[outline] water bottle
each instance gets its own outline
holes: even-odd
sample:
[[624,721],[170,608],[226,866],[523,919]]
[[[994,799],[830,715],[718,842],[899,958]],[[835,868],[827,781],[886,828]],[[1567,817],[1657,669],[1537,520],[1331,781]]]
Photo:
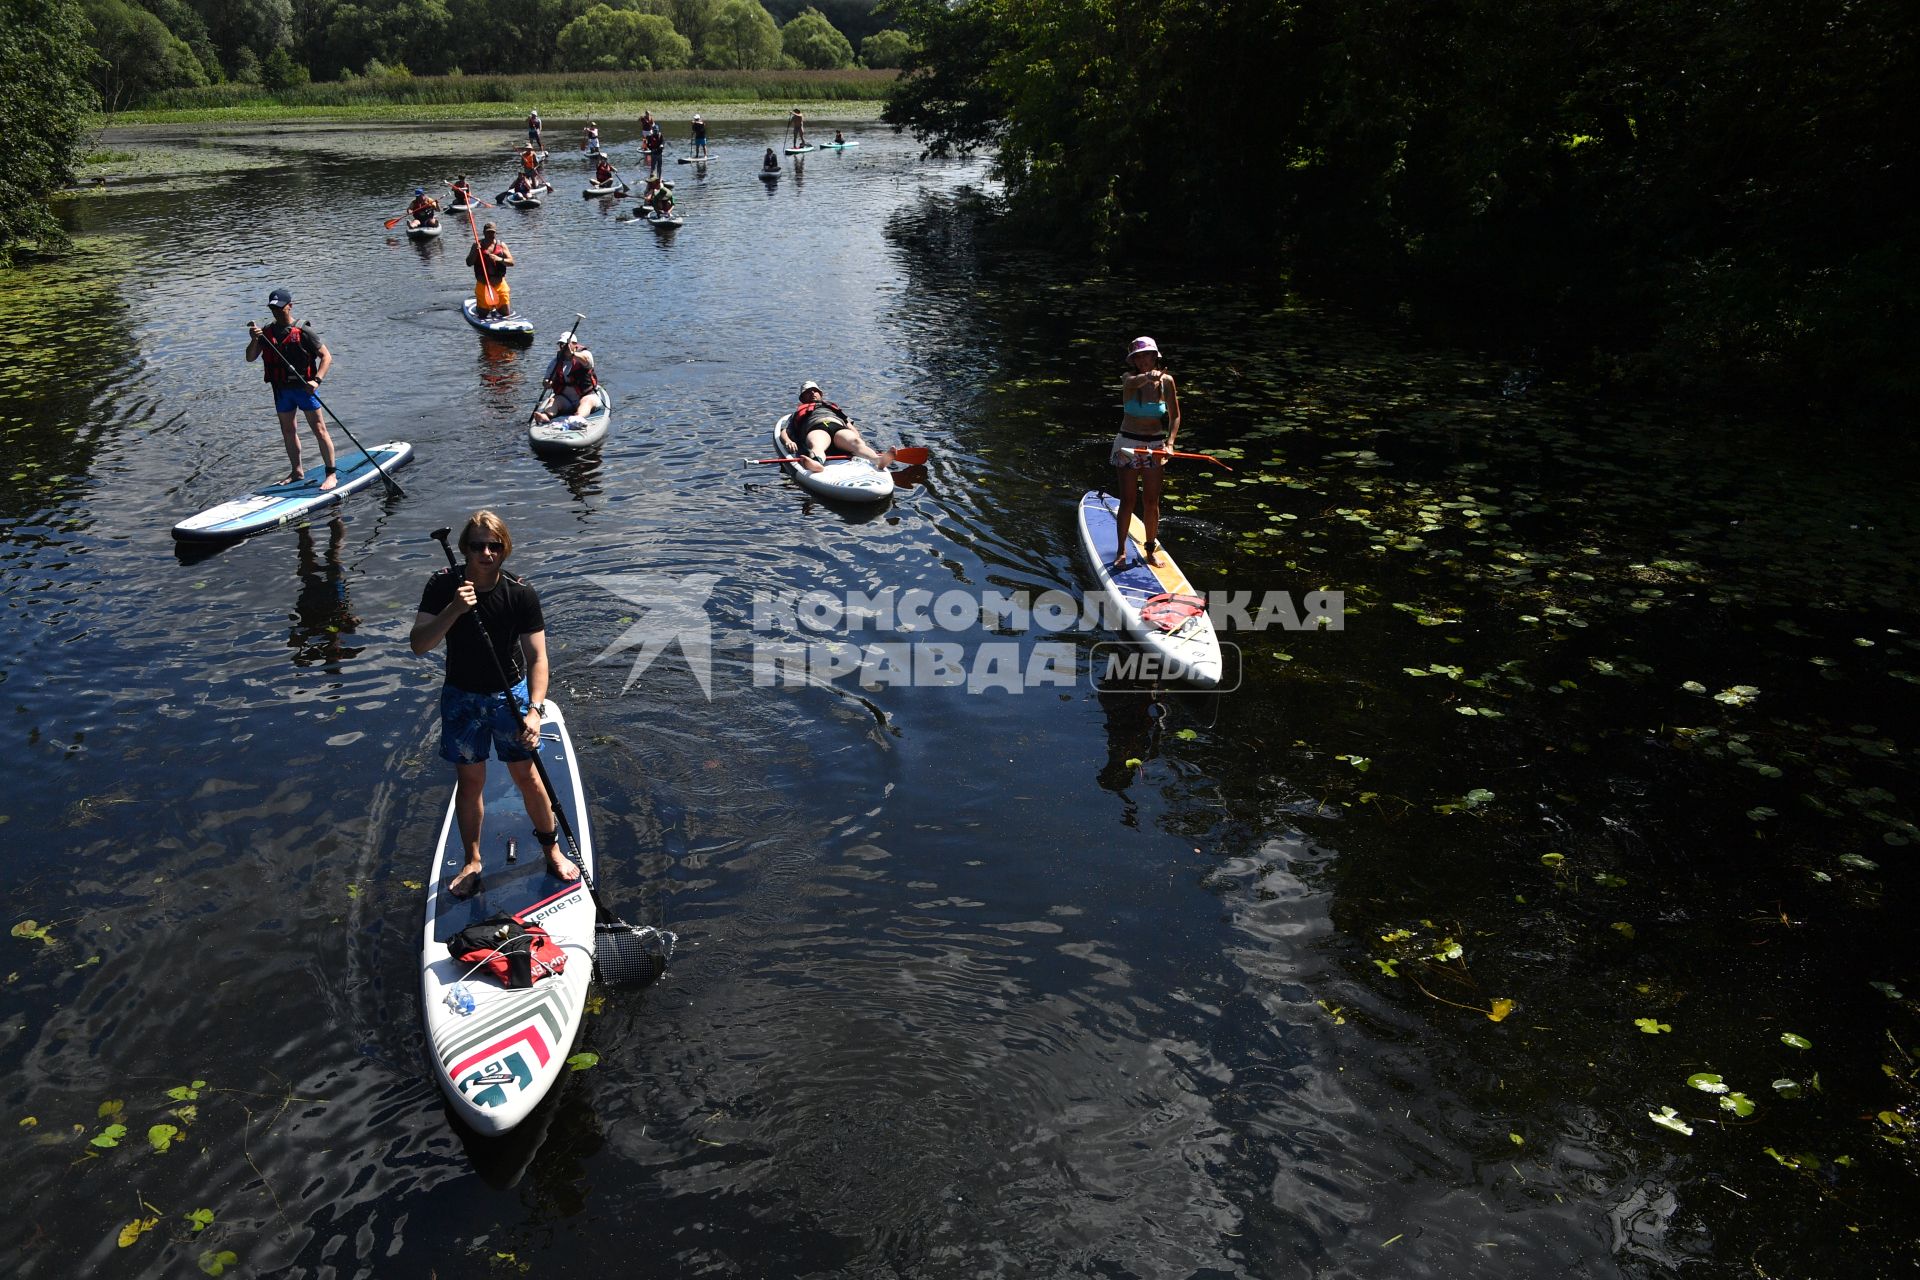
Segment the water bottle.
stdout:
[[457,1014],[464,1016],[474,1012],[476,1005],[471,991],[463,981],[450,988],[445,998],[446,1005]]

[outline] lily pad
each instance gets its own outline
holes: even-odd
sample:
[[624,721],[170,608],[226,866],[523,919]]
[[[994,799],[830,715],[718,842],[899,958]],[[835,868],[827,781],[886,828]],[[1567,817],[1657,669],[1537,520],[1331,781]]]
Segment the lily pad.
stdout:
[[1670,1024],[1663,1023],[1653,1018],[1635,1018],[1632,1023],[1642,1032],[1649,1035],[1655,1035],[1672,1032],[1672,1028]]
[[1802,1050],[1810,1049],[1812,1045],[1811,1041],[1795,1033],[1789,1032],[1781,1034],[1780,1041],[1787,1046]]
[[1726,1094],[1730,1091],[1719,1074],[1702,1072],[1689,1076],[1686,1083],[1691,1087],[1709,1093],[1719,1095]]
[[1647,1115],[1655,1124],[1685,1136],[1692,1136],[1695,1130],[1679,1118],[1675,1109],[1670,1106],[1663,1106],[1659,1112],[1648,1111]]
[[598,1064],[599,1056],[595,1053],[591,1052],[581,1052],[567,1059],[565,1064],[573,1071],[584,1071]]

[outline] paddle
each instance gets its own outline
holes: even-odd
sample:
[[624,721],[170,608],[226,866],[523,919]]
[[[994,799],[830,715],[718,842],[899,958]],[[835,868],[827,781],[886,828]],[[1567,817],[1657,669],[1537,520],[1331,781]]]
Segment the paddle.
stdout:
[[[387,486],[398,496],[405,497],[405,492],[383,468],[376,457],[361,444],[353,434],[312,388],[308,388],[317,403],[333,422],[374,466]],[[307,380],[303,378],[283,353],[273,344],[263,340],[259,343],[263,349],[271,350],[292,375],[304,385]]]
[[[540,410],[540,406],[549,399],[551,378],[558,364],[559,356],[556,352],[541,383],[541,392],[527,420],[528,425],[532,424]],[[565,333],[560,341],[563,345],[575,336],[584,319],[584,313],[576,313],[572,326]]]
[[[649,941],[663,937],[658,930],[630,925],[613,914],[600,897],[586,866],[580,866],[581,879],[596,907],[595,965],[608,981],[632,981],[657,977],[666,967],[660,944]],[[580,845],[536,744],[531,758],[573,858],[581,859]],[[514,694],[515,683],[511,681],[476,610],[469,611],[494,669],[522,722],[529,710]],[[449,542],[450,528],[442,527],[429,535],[442,546],[450,567],[465,577],[465,570],[455,558]]]
[[[893,449],[894,462],[907,466],[922,465],[929,461],[930,453],[928,447],[914,446],[898,446]],[[752,465],[793,462],[798,460],[799,455],[784,457],[746,460],[747,464]],[[850,460],[854,455],[838,455],[830,454],[825,456],[827,461]]]
[[487,289],[487,296],[497,302],[498,296],[486,264],[486,254],[481,242],[476,222],[470,205],[465,211],[469,224],[475,247],[477,260],[481,273],[481,278]]
[[1158,449],[1126,448],[1124,451],[1132,454],[1174,458],[1183,458],[1207,461],[1231,473],[1232,468],[1214,456],[1200,453],[1181,452]]
[[474,196],[470,187],[464,194],[450,181],[442,183],[454,194],[457,203],[461,203],[469,208],[476,206],[484,208],[492,208],[496,206]]
[[411,209],[393,218],[389,219],[384,222],[384,228],[390,230],[400,221],[410,216]]

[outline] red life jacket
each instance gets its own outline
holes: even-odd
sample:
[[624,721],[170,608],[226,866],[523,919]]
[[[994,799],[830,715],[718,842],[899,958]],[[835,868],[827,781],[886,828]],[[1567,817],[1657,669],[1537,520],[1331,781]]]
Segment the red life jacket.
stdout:
[[555,387],[569,387],[582,396],[598,388],[597,374],[594,367],[576,358],[570,352],[556,359],[551,381]]
[[596,185],[604,185],[611,181],[614,172],[610,164],[604,161],[598,163],[595,172]]
[[[277,326],[271,325],[262,330],[261,339],[265,381],[280,389],[293,386],[301,386],[313,377],[317,364],[317,356],[309,351],[304,342],[305,333],[298,325],[287,325],[283,335],[276,337],[274,331]],[[270,344],[286,361],[263,349]]]
[[[789,426],[789,431],[797,433],[809,429],[806,421],[815,410],[824,409],[840,419],[840,425],[850,425],[844,411],[835,403],[823,400],[800,404],[793,413]],[[796,434],[796,439],[804,438]]]

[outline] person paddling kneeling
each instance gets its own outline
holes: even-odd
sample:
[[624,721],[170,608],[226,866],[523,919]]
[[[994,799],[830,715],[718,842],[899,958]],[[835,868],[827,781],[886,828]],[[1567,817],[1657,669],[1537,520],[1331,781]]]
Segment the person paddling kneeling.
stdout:
[[[518,789],[552,875],[567,883],[580,879],[580,870],[560,849],[555,811],[532,761],[538,747],[549,677],[544,618],[536,591],[523,580],[503,572],[513,542],[503,519],[487,509],[472,514],[459,536],[466,567],[438,570],[426,584],[408,641],[415,655],[424,655],[446,641],[445,679],[441,691],[441,757],[456,768],[456,814],[466,861],[446,887],[455,897],[466,898],[479,890],[485,781],[490,748],[496,751]],[[471,611],[482,624],[456,625]],[[502,688],[502,672],[513,684]]]

